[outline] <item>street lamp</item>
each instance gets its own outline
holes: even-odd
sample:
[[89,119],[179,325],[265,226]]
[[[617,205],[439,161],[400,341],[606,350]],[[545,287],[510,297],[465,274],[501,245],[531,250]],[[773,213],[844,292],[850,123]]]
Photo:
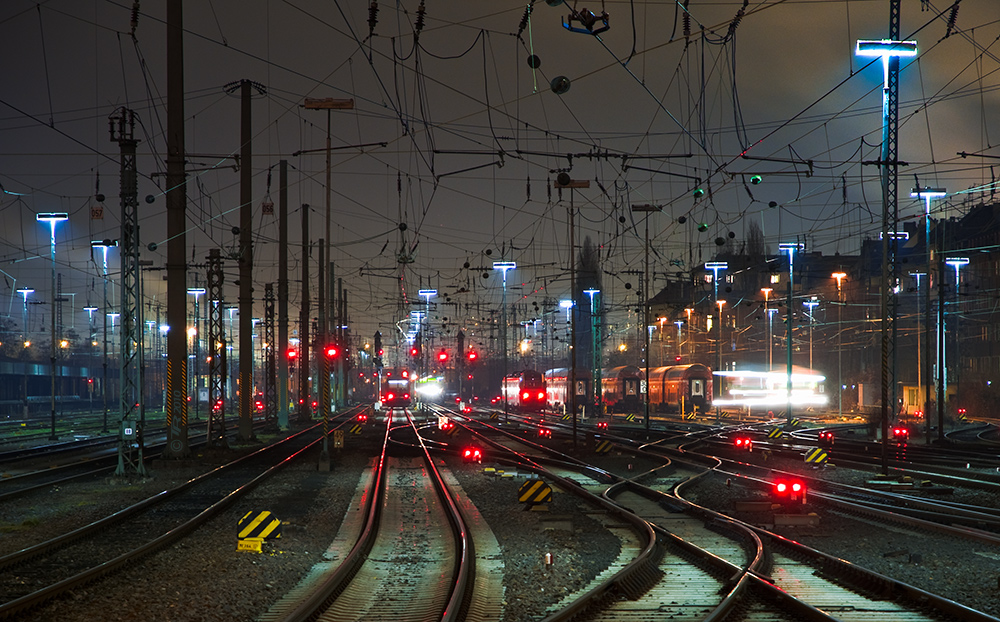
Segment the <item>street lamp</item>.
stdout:
[[843,272],[836,272],[831,275],[837,281],[838,299],[839,304],[838,311],[838,415],[842,417],[843,413],[842,404],[843,387],[842,378],[842,337],[844,329],[842,322],[843,309],[844,303],[842,285],[843,280],[848,275]]
[[813,339],[814,317],[813,313],[814,309],[819,303],[816,297],[814,296],[807,301],[803,301],[803,305],[809,307],[809,316],[810,320],[809,333],[809,365],[811,371],[814,367],[813,362]]
[[789,262],[789,277],[787,289],[786,320],[786,371],[787,411],[786,415],[788,425],[792,419],[792,331],[793,327],[792,316],[792,304],[794,284],[794,255],[796,251],[804,251],[805,245],[801,243],[779,243],[779,252],[788,252]]
[[[925,394],[923,410],[925,415],[926,433],[926,440],[929,445],[931,441],[931,427],[928,407],[931,401],[932,379],[931,348],[932,306],[931,293],[931,277],[930,215],[931,203],[934,198],[941,198],[947,195],[946,189],[941,187],[931,188],[924,188],[916,187],[911,192],[911,197],[918,197],[923,199],[925,203],[925,231],[924,236],[927,282],[927,288],[925,294],[925,306],[926,322],[924,346],[924,358],[926,362],[925,374],[926,378]],[[939,433],[943,440],[943,399],[939,399]],[[941,280],[940,273],[937,279]]]
[[195,412],[195,421],[200,418],[199,406],[200,398],[200,349],[201,333],[199,303],[199,296],[206,294],[206,289],[201,287],[188,287],[187,293],[194,296],[194,332],[193,336],[194,344],[194,371],[193,369]]
[[[718,299],[714,302],[718,307],[718,328],[717,351],[717,365],[716,370],[713,376],[719,380],[715,381],[719,388],[713,390],[713,395],[721,395],[721,377],[720,373],[722,370],[721,356],[722,346],[722,310],[727,301]],[[721,411],[721,407],[717,406],[716,412],[718,417]]]
[[426,340],[420,351],[420,358],[419,362],[420,370],[419,376],[422,378],[425,374],[425,358],[424,356],[425,348],[429,350],[432,346],[429,336],[429,302],[430,298],[436,296],[438,292],[434,289],[422,289],[418,291],[418,295],[425,298],[425,310],[422,322],[418,316],[418,331]]
[[774,288],[761,288],[761,292],[764,294],[765,300],[764,310],[768,320],[768,329],[767,352],[768,372],[772,371],[773,362],[771,321],[771,316],[770,312],[771,310],[768,306],[769,296],[773,289]]
[[597,414],[601,414],[601,404],[602,400],[600,367],[599,362],[601,358],[598,350],[600,342],[598,336],[597,313],[595,305],[595,296],[599,296],[600,289],[591,288],[583,291],[590,296],[591,310],[592,354],[592,376],[594,387],[594,394],[595,404],[598,410]]
[[673,322],[677,327],[677,340],[676,355],[679,359],[682,355],[682,327],[685,321],[681,320],[676,320]]
[[[108,341],[107,336],[108,332],[107,317],[107,313],[103,317],[102,333],[103,345],[103,378],[102,387],[103,409],[104,411],[102,432],[108,432],[107,422],[108,414]],[[104,308],[108,309],[108,249],[119,246],[117,240],[104,239],[106,240],[95,240],[91,242],[92,249],[101,249],[103,258],[103,286]]]
[[[719,337],[717,345],[717,359],[716,372],[720,372],[722,365],[721,360],[722,338],[722,332],[721,319],[722,307],[718,298],[718,275],[719,271],[728,269],[728,262],[713,261],[715,262],[706,262],[704,265],[705,269],[713,271],[713,280],[714,298],[715,304],[719,306]],[[721,395],[721,377],[713,373],[713,395]]]
[[[961,362],[960,353],[959,318],[960,308],[960,269],[970,263],[969,257],[952,257],[945,260],[946,264],[953,267],[955,271],[955,319],[954,323],[955,343],[955,382],[956,390],[955,394],[956,414],[959,403],[960,379]],[[945,377],[945,387],[947,387],[947,377]],[[942,330],[942,334],[946,331]]]
[[55,264],[55,248],[56,244],[55,231],[56,223],[68,220],[68,214],[63,212],[36,213],[36,221],[48,223],[50,230],[51,282],[51,306],[50,310],[51,322],[51,338],[50,361],[51,383],[51,431],[49,440],[58,440],[55,428],[56,410],[55,406],[56,396],[56,321],[55,315],[56,289]]
[[684,308],[687,317],[688,335],[687,343],[688,341],[688,352],[689,358],[691,357],[693,348],[693,341],[691,333],[692,324],[691,321],[691,317],[694,310],[693,308]]
[[[22,341],[22,347],[27,348],[30,344],[28,328],[28,311],[27,298],[28,294],[32,293],[36,290],[29,288],[20,288],[15,290],[23,296],[23,315],[22,326],[23,330]],[[28,369],[26,362],[24,365],[24,393],[23,416],[27,420],[28,412],[28,387],[27,380],[28,376],[27,369]]]
[[501,393],[503,397],[505,423],[508,419],[508,400],[507,393],[502,390],[504,382],[508,372],[507,318],[506,297],[506,276],[508,271],[516,268],[516,263],[512,261],[498,261],[493,263],[493,270],[502,270],[503,278],[502,309],[502,321],[501,332],[503,364],[503,378],[501,381]]

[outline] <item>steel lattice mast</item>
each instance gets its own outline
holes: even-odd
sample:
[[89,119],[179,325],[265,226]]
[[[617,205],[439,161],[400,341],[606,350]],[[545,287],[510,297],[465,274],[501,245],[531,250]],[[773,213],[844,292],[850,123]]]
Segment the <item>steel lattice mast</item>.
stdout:
[[225,416],[227,397],[226,391],[227,371],[227,351],[229,344],[224,330],[223,317],[224,306],[223,293],[224,273],[222,269],[222,257],[219,249],[210,249],[208,259],[207,282],[207,301],[209,306],[208,333],[210,359],[209,364],[209,409],[207,443],[209,447],[227,447]]
[[134,137],[135,116],[133,111],[121,108],[109,118],[110,139],[119,144],[121,153],[120,172],[120,198],[122,211],[120,243],[121,275],[120,391],[119,460],[115,475],[146,475],[143,457],[144,402],[142,375],[143,347],[142,331],[141,278],[139,259],[139,232],[137,208],[137,192],[136,141]]
[[264,325],[263,330],[265,367],[264,380],[264,393],[265,419],[268,429],[277,429],[277,410],[276,364],[275,331],[275,299],[273,283],[266,283],[264,300],[265,306]]

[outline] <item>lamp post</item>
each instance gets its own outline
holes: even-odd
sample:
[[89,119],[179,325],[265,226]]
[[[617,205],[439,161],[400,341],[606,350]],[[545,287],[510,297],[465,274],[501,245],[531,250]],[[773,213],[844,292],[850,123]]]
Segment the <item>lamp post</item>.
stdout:
[[602,400],[600,367],[599,362],[601,358],[598,350],[600,341],[597,333],[598,327],[595,302],[595,297],[599,300],[600,289],[591,288],[583,291],[590,297],[591,315],[592,353],[591,369],[594,388],[594,403],[598,411],[597,415],[601,414],[601,404]]
[[[23,296],[22,343],[22,348],[27,348],[30,344],[28,325],[28,311],[27,298],[28,294],[32,293],[36,290],[29,288],[20,288],[15,290]],[[28,381],[27,365],[25,362],[24,369],[24,378],[23,395],[24,399],[23,408],[23,416],[27,420],[28,412]]]
[[684,323],[683,320],[675,320],[674,323],[677,327],[677,340],[676,355],[679,360],[682,355],[682,327]]
[[[721,321],[722,305],[719,304],[718,293],[718,275],[719,271],[728,269],[728,263],[716,261],[714,262],[706,262],[704,265],[705,269],[713,271],[713,280],[714,298],[715,304],[719,306],[719,336],[717,344],[717,351],[716,372],[721,371],[722,328]],[[720,376],[713,374],[713,395],[720,395],[720,391],[721,387],[719,382]],[[717,415],[719,410],[717,407]]]
[[804,251],[805,246],[801,243],[779,243],[779,252],[788,252],[789,262],[789,277],[787,289],[786,318],[786,375],[787,408],[786,419],[789,425],[792,419],[792,331],[793,327],[792,316],[792,304],[794,284],[794,255],[796,251]]
[[[727,301],[716,299],[715,303],[718,308],[718,327],[717,350],[717,364],[715,372],[713,376],[716,380],[715,384],[719,386],[713,388],[713,396],[721,395],[721,375],[719,375],[722,370],[721,354],[722,348],[722,329],[723,325],[722,316],[722,310]],[[716,413],[718,418],[721,412],[721,407],[717,406]]]
[[501,333],[503,365],[503,378],[501,382],[501,393],[503,397],[505,424],[508,420],[508,400],[507,393],[502,390],[504,380],[508,373],[508,354],[507,331],[506,283],[506,276],[508,271],[516,268],[516,263],[512,261],[498,261],[493,263],[493,269],[502,271],[503,278],[502,303],[502,318]]
[[[931,431],[930,414],[927,409],[931,401],[932,379],[931,348],[932,305],[931,294],[931,267],[932,255],[930,241],[930,215],[931,203],[934,198],[941,198],[947,195],[946,188],[922,188],[916,187],[911,192],[911,197],[918,197],[923,199],[925,203],[925,216],[924,220],[925,228],[924,236],[927,282],[927,286],[925,294],[925,309],[926,319],[924,347],[924,358],[926,362],[925,374],[926,378],[923,411],[925,415],[926,440],[929,445],[931,441]],[[943,411],[938,410],[942,413],[938,428],[943,431]],[[939,288],[942,275],[938,274]]]
[[842,377],[842,337],[844,329],[842,322],[843,309],[844,303],[842,284],[843,279],[847,276],[845,272],[836,272],[831,275],[836,280],[837,286],[839,307],[838,308],[838,414],[841,418],[843,414],[842,401],[843,388]]
[[431,348],[432,344],[429,337],[429,299],[437,295],[437,290],[433,289],[422,289],[418,291],[418,295],[425,298],[425,311],[422,321],[418,316],[418,331],[422,336],[422,346],[419,355],[420,358],[419,363],[420,368],[418,380],[422,380],[425,374],[426,369],[425,360],[425,352]]
[[[103,423],[102,432],[108,432],[107,422],[108,414],[108,398],[107,394],[108,380],[108,342],[107,335],[108,331],[107,318],[108,317],[106,312],[103,317],[102,335],[103,345],[103,379],[102,383],[103,417]],[[118,246],[118,240],[96,240],[91,242],[92,249],[100,249],[102,253],[103,277],[103,289],[104,305],[105,311],[108,307],[108,300],[107,291],[109,278],[108,277],[108,249]]]
[[57,223],[68,220],[68,214],[64,212],[50,212],[36,214],[36,221],[48,223],[50,230],[51,282],[51,299],[50,318],[51,332],[50,365],[51,389],[51,428],[49,440],[57,440],[56,429],[56,410],[55,406],[56,396],[56,315],[55,311],[56,293],[55,260],[56,244],[55,229]]
[[[960,309],[960,269],[970,263],[969,257],[952,257],[945,260],[946,264],[953,267],[955,271],[955,319],[953,329],[955,336],[954,360],[955,376],[955,383],[956,389],[955,393],[956,415],[958,412],[959,404],[961,360],[960,353],[959,317]],[[944,386],[947,386],[947,379]],[[942,329],[942,333],[946,332]]]
[[895,287],[897,238],[890,239],[890,232],[894,230],[898,220],[897,181],[899,163],[897,159],[899,57],[904,56],[912,57],[917,54],[916,42],[894,40],[899,34],[899,1],[894,0],[895,10],[890,10],[890,37],[882,40],[858,40],[856,50],[858,56],[881,58],[883,67],[883,107],[882,142],[878,164],[881,172],[882,218],[882,242],[881,247],[882,273],[880,295],[882,382],[881,391],[882,474],[888,475],[888,439],[890,388],[895,396],[895,377],[890,378],[890,367],[895,373],[895,352],[893,340],[896,334],[896,303],[891,291]]
[[691,317],[694,310],[693,308],[684,308],[687,317],[688,335],[687,341],[688,345],[688,356],[690,360],[692,354],[693,348],[693,341],[691,333],[692,328]]
[[809,366],[810,370],[814,368],[813,359],[813,340],[814,318],[813,312],[815,307],[819,304],[818,299],[814,296],[807,301],[803,301],[803,305],[809,308]]
[[761,288],[761,291],[764,295],[765,301],[764,308],[768,323],[767,355],[768,372],[770,372],[773,364],[772,359],[772,342],[771,323],[770,310],[768,306],[769,296],[773,289],[774,288]]
[[188,287],[187,293],[194,296],[194,336],[193,334],[194,366],[193,374],[194,386],[195,420],[200,418],[200,367],[200,348],[201,334],[199,302],[199,296],[206,294],[206,289],[201,287]]
[[[99,310],[99,308],[88,304],[82,309],[88,313],[89,332],[91,352],[93,352],[92,348],[97,346],[93,317],[93,313]],[[92,413],[94,406],[94,391],[93,376],[91,373],[88,378],[88,382],[91,402],[90,409]]]

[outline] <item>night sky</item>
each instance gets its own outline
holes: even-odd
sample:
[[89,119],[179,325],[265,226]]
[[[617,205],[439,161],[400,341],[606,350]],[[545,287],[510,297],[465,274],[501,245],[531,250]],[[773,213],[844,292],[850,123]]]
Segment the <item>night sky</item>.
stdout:
[[[525,2],[427,1],[380,2],[372,29],[368,1],[201,0],[185,3],[185,92],[189,262],[202,265],[210,248],[236,251],[240,178],[231,155],[240,152],[239,99],[225,90],[233,81],[252,79],[266,91],[253,100],[255,290],[277,280],[277,218],[263,213],[266,202],[278,203],[278,162],[289,163],[291,316],[301,300],[301,209],[309,204],[311,242],[324,236],[326,112],[302,108],[305,98],[354,98],[355,109],[332,111],[332,258],[348,292],[354,334],[393,334],[422,286],[440,290],[435,318],[455,329],[501,303],[501,275],[481,270],[500,259],[518,262],[508,277],[508,300],[530,304],[569,296],[568,192],[551,189],[560,171],[591,184],[571,194],[579,211],[577,241],[589,237],[601,250],[605,301],[619,323],[633,316],[643,255],[643,218],[630,205],[661,204],[665,211],[649,217],[654,272],[671,274],[709,260],[732,231],[737,249],[752,222],[760,225],[773,253],[781,241],[800,241],[822,254],[853,253],[882,227],[878,168],[860,163],[878,158],[881,139],[882,63],[854,55],[857,39],[881,39],[888,34],[888,0],[750,1],[739,19],[742,2],[689,0],[687,21],[679,4],[663,1],[569,2],[555,8],[540,0],[520,32]],[[5,1],[0,5],[0,29],[5,87],[0,94],[0,174],[2,215],[0,313],[21,322],[21,286],[35,289],[29,300],[49,301],[49,227],[34,221],[38,212],[69,212],[70,220],[57,226],[57,268],[75,311],[65,324],[85,325],[83,306],[103,304],[100,255],[91,252],[90,240],[120,237],[119,148],[108,136],[108,117],[122,106],[135,111],[138,121],[142,258],[161,268],[166,260],[165,198],[166,56],[164,3],[91,0]],[[995,159],[956,156],[961,151],[997,156],[1000,16],[995,0],[963,0],[952,24],[951,4],[942,1],[902,0],[902,39],[916,39],[920,54],[901,63],[899,140],[901,217],[916,218],[924,206],[908,197],[912,186],[944,186],[954,195],[936,205],[936,216],[959,215],[992,196]],[[609,14],[609,29],[596,35],[563,28],[573,7]],[[146,272],[146,303],[166,305],[163,271]],[[236,303],[236,261],[226,263],[226,301]],[[31,307],[33,331],[47,326],[48,304]],[[568,79],[570,90],[558,95],[549,86],[560,75]],[[203,268],[191,270],[188,285],[205,284]],[[110,252],[110,269],[116,281],[117,252]]]

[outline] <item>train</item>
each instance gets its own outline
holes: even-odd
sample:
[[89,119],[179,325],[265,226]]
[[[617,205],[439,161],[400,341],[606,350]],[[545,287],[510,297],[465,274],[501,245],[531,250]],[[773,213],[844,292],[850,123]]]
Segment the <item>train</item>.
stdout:
[[403,368],[384,368],[381,385],[381,401],[383,406],[387,408],[405,408],[411,406],[413,386],[410,372]]
[[649,370],[648,385],[650,408],[662,412],[691,412],[696,409],[704,412],[712,407],[713,399],[713,387],[712,370],[703,364],[691,364],[660,367]]
[[519,412],[539,412],[547,406],[547,386],[542,374],[533,370],[525,370],[520,372],[506,376],[502,386],[502,395],[506,402],[509,409]]
[[[556,410],[569,405],[571,401],[571,396],[569,388],[571,371],[567,367],[547,370],[544,375],[547,397],[547,406],[551,409]],[[594,402],[592,376],[590,370],[578,368],[575,373],[576,391],[576,404],[578,408]]]
[[629,365],[601,370],[602,399],[608,412],[615,413],[636,413],[642,405],[641,383],[644,378],[644,373],[639,367]]

